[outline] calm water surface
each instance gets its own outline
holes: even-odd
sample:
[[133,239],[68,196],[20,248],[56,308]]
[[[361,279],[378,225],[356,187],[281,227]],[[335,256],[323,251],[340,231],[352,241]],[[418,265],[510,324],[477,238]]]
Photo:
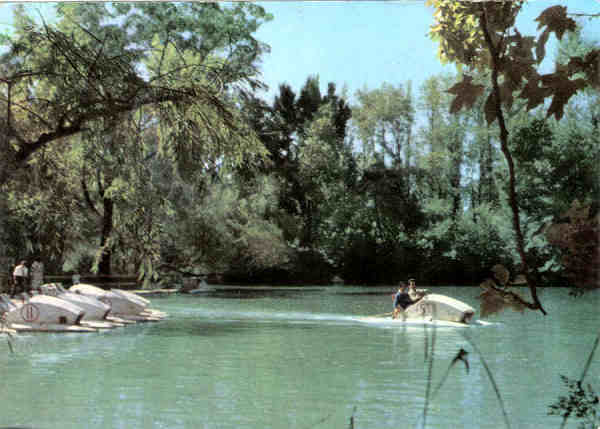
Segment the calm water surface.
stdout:
[[[152,298],[152,307],[168,312],[171,318],[159,323],[136,325],[95,334],[21,334],[14,341],[14,354],[0,337],[0,366],[3,372],[0,393],[0,427],[17,425],[38,428],[198,428],[217,429],[240,428],[272,429],[347,428],[353,415],[356,429],[374,429],[420,427],[425,398],[427,366],[424,360],[426,345],[432,342],[434,331],[423,327],[399,327],[362,323],[354,317],[390,311],[392,288],[244,288],[226,287],[201,295]],[[567,289],[542,289],[541,299],[550,314],[506,312],[488,319],[490,325],[465,328],[436,328],[432,386],[437,387],[455,354],[462,348],[469,352],[469,373],[460,361],[452,370],[430,406],[426,420],[428,428],[500,428],[505,426],[499,404],[479,356],[462,335],[466,331],[477,345],[495,377],[513,428],[560,427],[560,418],[547,416],[548,406],[565,392],[558,374],[579,378],[600,326],[600,292],[595,292],[578,299],[569,297]],[[430,290],[459,298],[478,309],[478,288],[434,288]],[[600,353],[592,364],[586,380],[600,388]]]

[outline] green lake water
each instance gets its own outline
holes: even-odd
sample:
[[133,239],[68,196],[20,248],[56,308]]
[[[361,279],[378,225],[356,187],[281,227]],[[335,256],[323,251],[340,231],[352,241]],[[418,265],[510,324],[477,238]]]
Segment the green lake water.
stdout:
[[[400,327],[359,322],[355,317],[391,311],[393,288],[308,287],[304,288],[249,288],[223,287],[201,295],[151,298],[152,307],[170,313],[168,319],[158,323],[140,324],[94,334],[21,334],[13,340],[14,353],[10,353],[6,340],[0,337],[0,367],[2,371],[0,394],[0,427],[130,429],[143,428],[272,429],[348,428],[353,415],[355,429],[420,428],[427,385],[426,346],[435,338],[432,390],[439,384],[456,353],[462,348],[468,351],[469,372],[460,361],[451,371],[429,407],[426,420],[428,428],[505,428],[501,409],[480,357],[462,334],[470,335],[495,377],[512,428],[558,428],[562,419],[547,415],[548,407],[566,392],[558,375],[579,378],[600,327],[600,290],[575,299],[564,289],[542,289],[540,297],[550,315],[529,311],[522,314],[508,311],[487,319],[490,325],[452,328]],[[459,299],[478,309],[478,288],[451,287],[430,289]],[[600,350],[590,368],[586,380],[600,390]],[[576,419],[568,427],[577,427]]]

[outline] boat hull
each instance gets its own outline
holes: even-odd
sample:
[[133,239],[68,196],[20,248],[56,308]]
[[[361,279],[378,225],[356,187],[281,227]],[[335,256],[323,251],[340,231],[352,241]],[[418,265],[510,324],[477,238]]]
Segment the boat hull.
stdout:
[[82,320],[104,320],[110,311],[110,306],[91,296],[78,294],[64,290],[64,289],[53,284],[48,284],[40,286],[40,290],[43,295],[53,296],[76,305],[84,311],[84,316]]
[[394,319],[390,317],[384,317],[368,316],[366,317],[360,317],[355,319],[359,322],[381,326],[392,327],[414,327],[431,326],[453,328],[467,328],[471,325],[468,324],[456,322],[440,320],[434,320],[419,318],[410,319],[408,318],[404,319],[400,318]]
[[43,295],[36,295],[28,300],[19,302],[13,301],[14,307],[9,311],[5,313],[5,319],[9,324],[38,325],[77,325],[84,316],[84,311],[79,307],[73,304],[55,297]]
[[89,333],[98,332],[97,329],[80,325],[73,325],[51,324],[36,324],[12,323],[10,328],[17,332],[38,332],[61,333]]
[[442,321],[465,324],[469,323],[475,313],[474,309],[468,305],[460,301],[453,298],[438,294],[429,294],[422,299],[405,310],[404,315],[405,319],[420,319]]
[[120,316],[126,314],[138,314],[144,310],[145,306],[139,302],[131,300],[123,294],[113,291],[107,291],[92,285],[84,284],[78,284],[71,287],[68,291],[87,296],[91,296],[108,305],[111,308],[110,315]]

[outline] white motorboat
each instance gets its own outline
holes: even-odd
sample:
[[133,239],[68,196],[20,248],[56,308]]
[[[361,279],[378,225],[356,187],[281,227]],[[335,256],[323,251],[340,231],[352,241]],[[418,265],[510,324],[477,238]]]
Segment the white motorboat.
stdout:
[[425,324],[429,324],[441,326],[450,326],[463,327],[468,325],[475,314],[475,310],[467,304],[458,300],[444,295],[436,294],[428,294],[416,303],[410,306],[395,319],[391,318],[392,313],[381,316],[362,317],[358,319],[364,322],[377,323],[408,324],[406,325],[416,324],[420,325]]
[[78,284],[71,287],[69,291],[79,294],[93,297],[109,305],[111,309],[110,315],[119,319],[127,321],[158,321],[165,317],[165,313],[148,308],[149,301],[132,293],[116,289],[107,291],[92,285],[86,284]]
[[84,311],[79,307],[73,304],[55,297],[43,295],[36,295],[30,298],[26,298],[19,300],[11,300],[5,295],[0,295],[0,308],[3,313],[3,317],[9,329],[20,331],[67,332],[97,332],[96,329],[81,325],[81,321],[84,316]]

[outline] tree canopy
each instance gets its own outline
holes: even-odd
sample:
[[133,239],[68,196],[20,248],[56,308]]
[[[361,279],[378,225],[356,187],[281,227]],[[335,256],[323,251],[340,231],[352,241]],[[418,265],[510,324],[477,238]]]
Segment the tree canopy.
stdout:
[[[442,59],[459,65],[457,74],[431,75],[418,87],[409,82],[389,82],[351,94],[336,82],[321,82],[316,69],[298,89],[282,82],[271,101],[261,98],[260,61],[269,48],[255,38],[257,28],[272,18],[256,4],[164,3],[59,3],[53,22],[36,21],[21,7],[15,7],[15,30],[4,42],[0,99],[4,113],[0,186],[6,198],[0,201],[0,252],[14,258],[41,258],[51,272],[135,273],[146,284],[179,282],[182,276],[208,275],[214,280],[271,283],[330,283],[335,275],[352,284],[395,283],[410,276],[431,284],[484,284],[482,308],[491,313],[505,308],[545,310],[537,294],[538,285],[567,284],[580,291],[597,286],[597,238],[600,117],[596,68],[597,44],[582,40],[575,20],[564,8],[552,6],[539,16],[537,36],[522,35],[516,24],[522,2],[464,2],[432,0],[435,12],[431,36],[440,42]],[[540,71],[550,37],[561,37],[554,71]],[[530,299],[517,289],[527,284]]]

